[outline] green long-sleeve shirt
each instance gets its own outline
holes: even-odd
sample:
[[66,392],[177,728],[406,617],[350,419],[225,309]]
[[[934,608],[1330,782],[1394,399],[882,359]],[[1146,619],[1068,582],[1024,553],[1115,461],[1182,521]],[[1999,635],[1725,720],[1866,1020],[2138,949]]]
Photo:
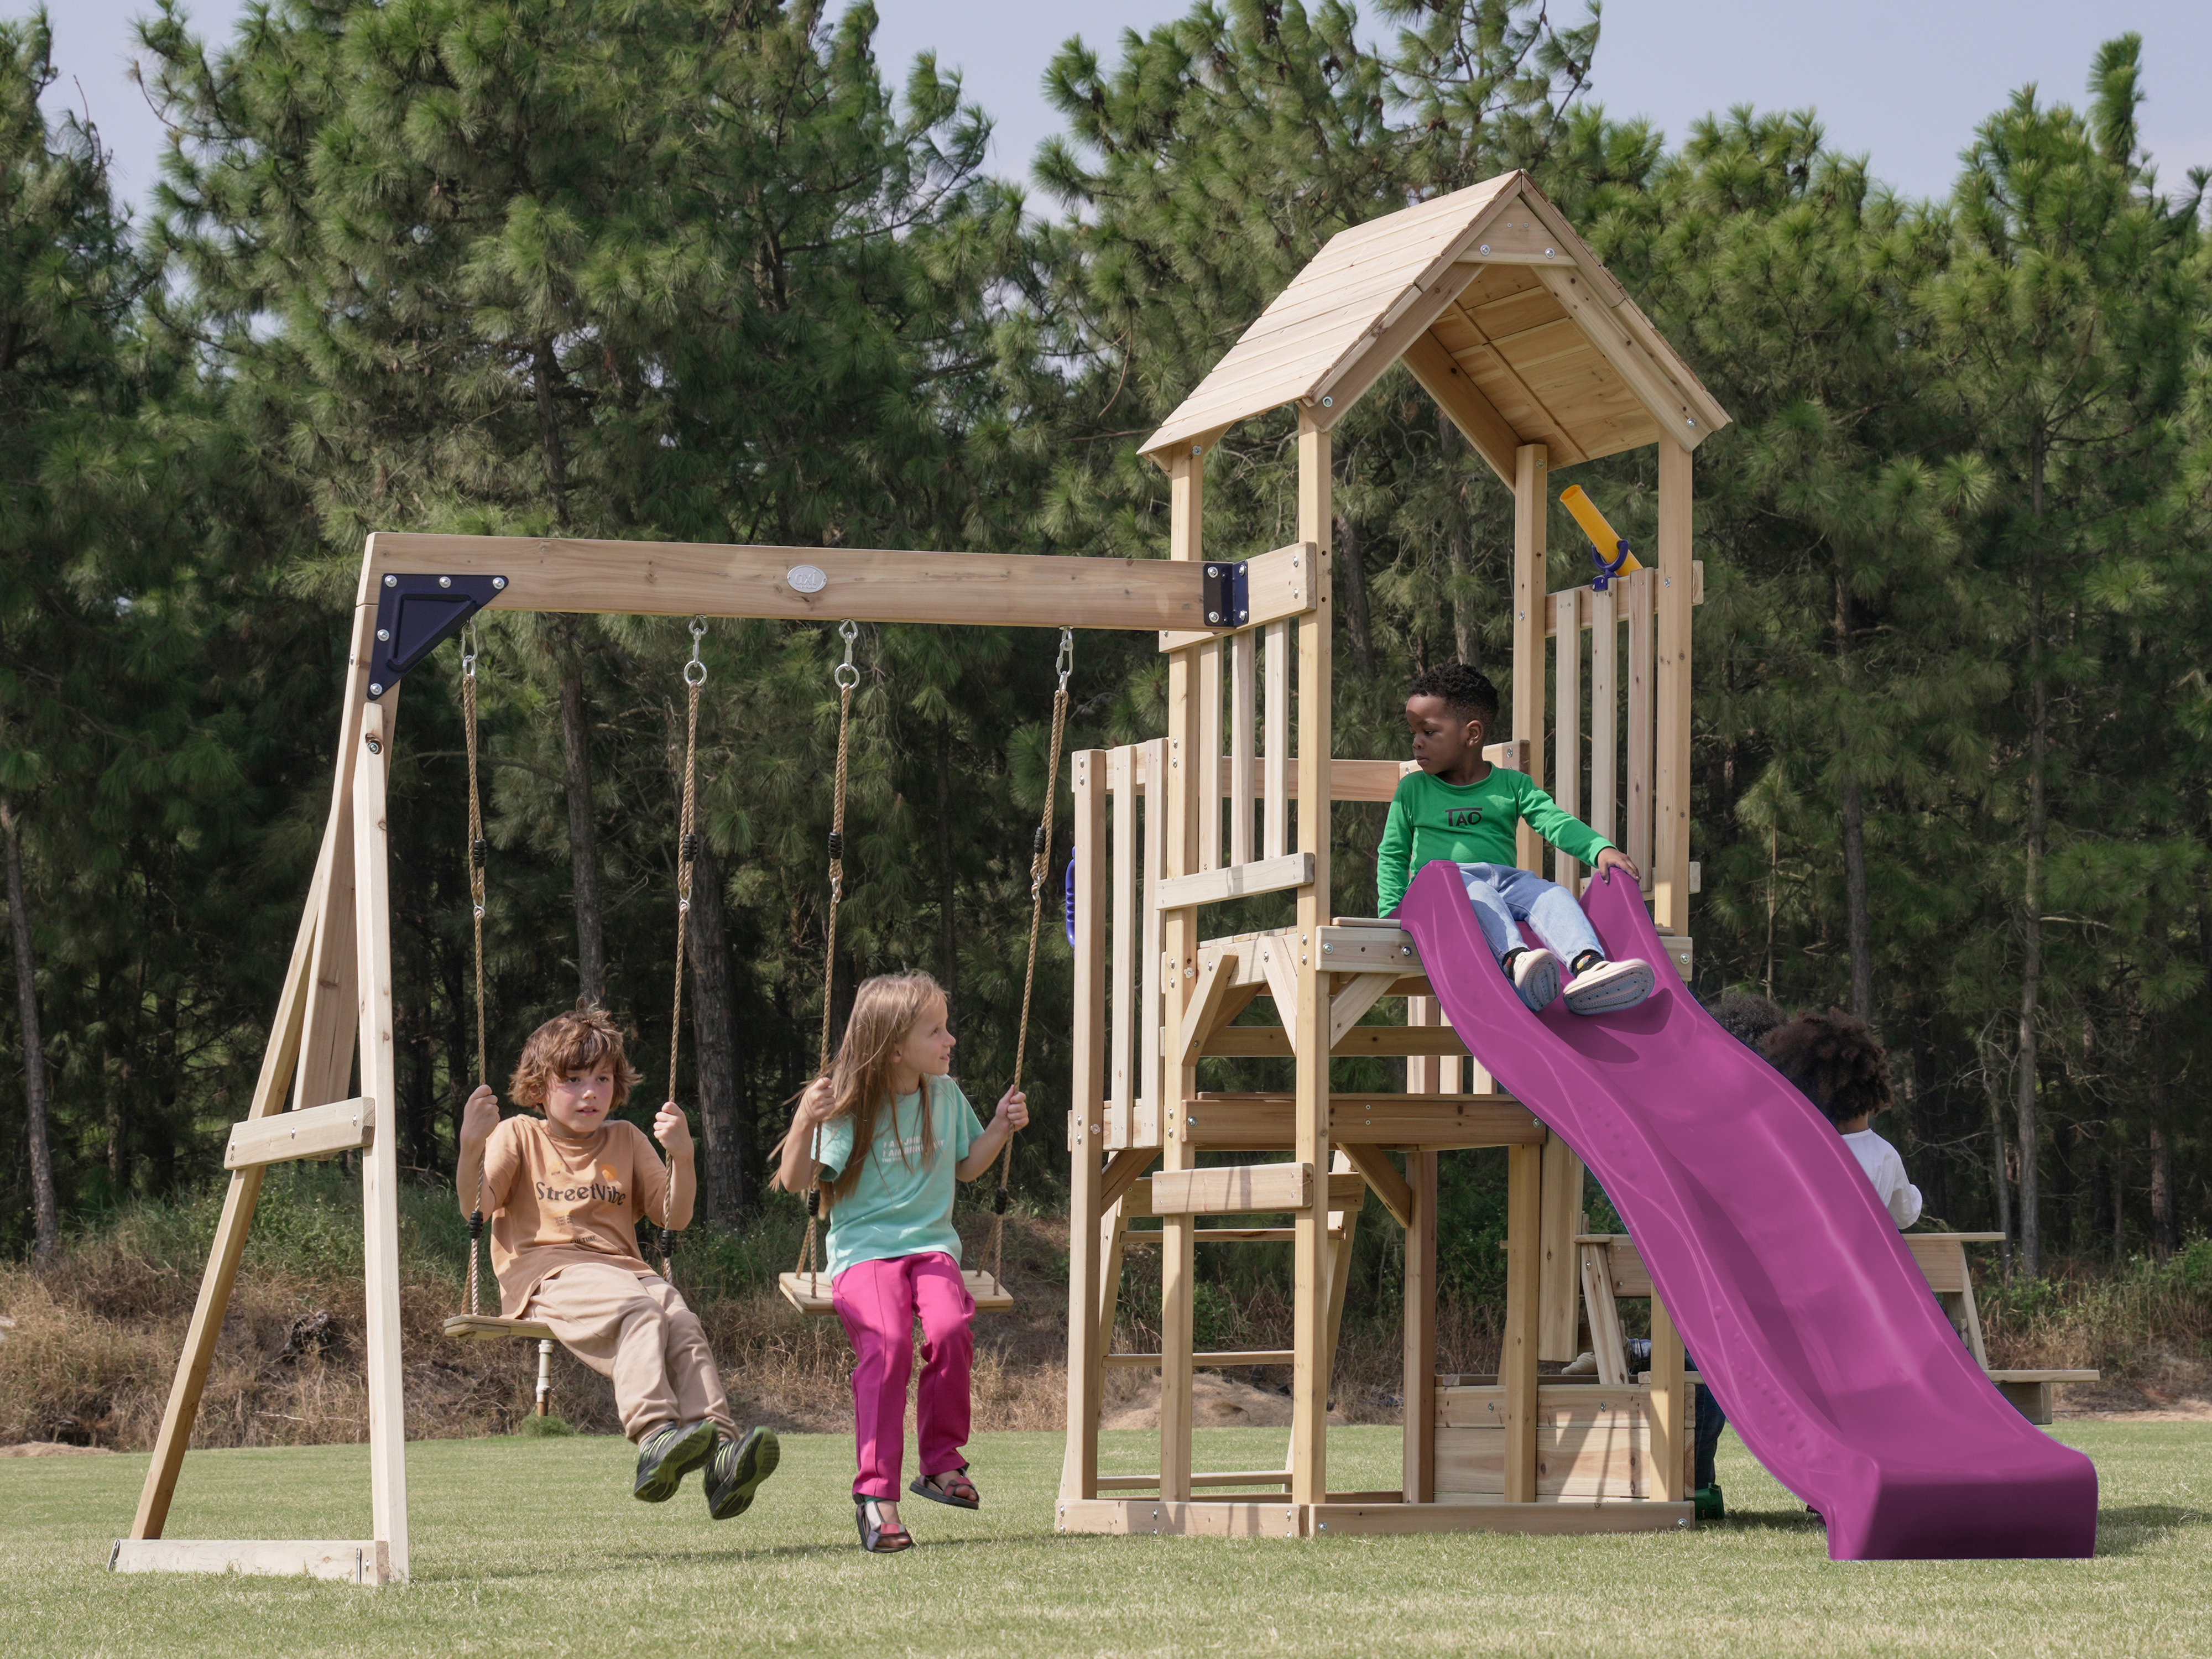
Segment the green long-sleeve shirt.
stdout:
[[1526,774],[1494,765],[1481,782],[1463,786],[1447,784],[1425,771],[1413,771],[1402,779],[1394,796],[1377,854],[1378,915],[1389,916],[1397,908],[1414,874],[1430,861],[1513,865],[1516,860],[1516,828],[1524,819],[1552,845],[1587,865],[1613,843],[1564,810]]

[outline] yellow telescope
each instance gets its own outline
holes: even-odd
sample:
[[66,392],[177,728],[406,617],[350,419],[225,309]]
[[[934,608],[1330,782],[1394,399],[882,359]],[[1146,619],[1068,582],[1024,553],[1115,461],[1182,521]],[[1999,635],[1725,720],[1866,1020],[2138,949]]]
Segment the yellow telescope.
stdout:
[[1644,568],[1634,556],[1626,539],[1620,536],[1581,486],[1573,484],[1562,492],[1560,500],[1592,542],[1592,556],[1597,572],[1592,586],[1595,591],[1605,592],[1612,577]]

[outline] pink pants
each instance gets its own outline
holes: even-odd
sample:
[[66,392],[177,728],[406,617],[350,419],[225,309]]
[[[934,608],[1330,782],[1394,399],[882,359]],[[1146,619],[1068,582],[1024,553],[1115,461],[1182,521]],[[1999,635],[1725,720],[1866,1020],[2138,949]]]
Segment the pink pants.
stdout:
[[969,1429],[974,1307],[957,1262],[942,1251],[856,1263],[840,1273],[833,1282],[833,1304],[857,1353],[854,1378],[858,1472],[854,1495],[895,1500],[899,1495],[904,1451],[904,1419],[914,1323],[918,1313],[924,1333],[917,1412],[922,1475],[930,1476],[960,1468]]

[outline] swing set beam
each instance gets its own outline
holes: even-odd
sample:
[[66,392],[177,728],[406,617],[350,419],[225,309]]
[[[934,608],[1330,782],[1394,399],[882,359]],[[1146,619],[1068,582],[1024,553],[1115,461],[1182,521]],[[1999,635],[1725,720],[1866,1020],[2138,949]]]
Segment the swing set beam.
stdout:
[[[858,622],[1209,632],[1229,624],[1206,622],[1205,570],[1191,563],[1148,559],[378,532],[369,537],[366,573],[506,578],[507,585],[487,607],[497,610],[757,618],[816,623]],[[1240,626],[1255,626],[1306,609],[1297,584],[1260,582]]]

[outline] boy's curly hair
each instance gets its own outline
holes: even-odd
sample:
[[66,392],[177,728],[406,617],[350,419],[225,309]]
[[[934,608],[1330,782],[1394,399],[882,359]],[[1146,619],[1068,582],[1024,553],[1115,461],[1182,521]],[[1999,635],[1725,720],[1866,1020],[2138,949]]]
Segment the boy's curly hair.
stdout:
[[1756,1052],[1767,1034],[1788,1022],[1789,1017],[1781,1007],[1765,997],[1731,990],[1717,1000],[1707,1011],[1728,1034]]
[[1772,1030],[1759,1046],[1768,1060],[1831,1120],[1838,1124],[1888,1108],[1893,1100],[1887,1055],[1865,1021],[1833,1006],[1824,1014],[1807,1012]]
[[544,1111],[549,1081],[579,1069],[605,1063],[615,1082],[610,1111],[618,1110],[641,1076],[627,1060],[623,1033],[603,1007],[589,1004],[555,1017],[533,1031],[526,1041],[509,1086],[510,1097],[517,1105]]
[[1494,684],[1482,672],[1467,664],[1455,662],[1424,671],[1413,680],[1407,696],[1435,696],[1440,698],[1450,712],[1463,718],[1480,717],[1487,726],[1496,724],[1499,706],[1499,695]]

